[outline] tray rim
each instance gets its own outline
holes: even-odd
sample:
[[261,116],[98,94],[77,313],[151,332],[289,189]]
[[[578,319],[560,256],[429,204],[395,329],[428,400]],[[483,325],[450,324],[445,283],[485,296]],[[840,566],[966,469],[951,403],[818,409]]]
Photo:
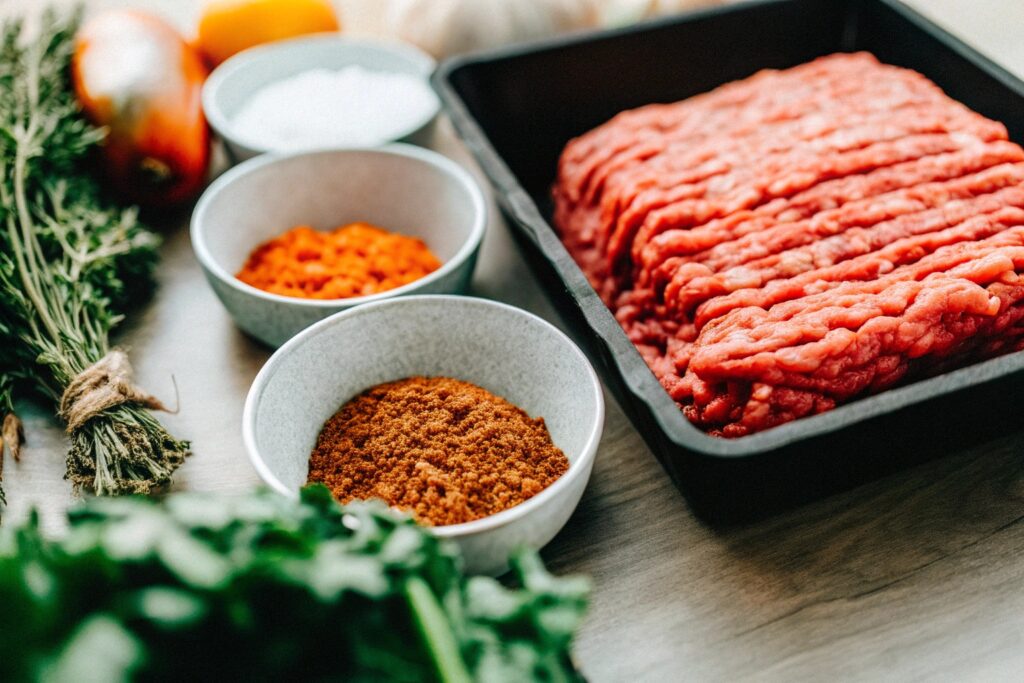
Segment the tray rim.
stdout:
[[[440,64],[431,79],[457,131],[496,190],[495,199],[507,218],[541,251],[562,282],[589,329],[605,347],[608,369],[618,375],[625,391],[645,408],[672,445],[700,455],[730,460],[753,457],[800,442],[827,435],[899,409],[946,396],[999,379],[1005,379],[1024,371],[1024,351],[1003,355],[853,401],[833,409],[746,436],[730,439],[711,436],[691,423],[667,393],[563,245],[556,232],[493,145],[452,84],[452,77],[462,68],[538,54],[697,21],[719,15],[747,13],[765,6],[794,3],[799,0],[747,0],[732,5],[708,7],[678,15],[644,21],[630,26],[584,31],[451,57]],[[916,10],[896,0],[845,0],[850,7],[859,2],[870,2],[890,10],[943,43],[946,47],[999,82],[1002,86],[1024,97],[1024,81]]]

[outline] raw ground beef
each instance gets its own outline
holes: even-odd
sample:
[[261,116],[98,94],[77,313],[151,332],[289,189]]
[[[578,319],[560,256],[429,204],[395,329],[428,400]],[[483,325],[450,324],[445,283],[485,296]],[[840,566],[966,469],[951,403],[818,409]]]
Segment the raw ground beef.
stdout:
[[690,420],[712,434],[735,438],[826,410],[858,397],[981,359],[1024,348],[1024,150],[1008,140],[1005,127],[964,107],[916,72],[881,64],[868,53],[831,55],[788,70],[763,72],[679,103],[652,105],[623,113],[566,145],[554,188],[555,222],[564,242],[660,381]]

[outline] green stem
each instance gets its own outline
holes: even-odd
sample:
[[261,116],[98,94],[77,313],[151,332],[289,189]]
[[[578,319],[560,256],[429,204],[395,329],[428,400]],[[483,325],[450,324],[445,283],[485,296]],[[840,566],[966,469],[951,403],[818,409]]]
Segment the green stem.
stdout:
[[[36,308],[36,313],[54,342],[60,345],[60,328],[50,315],[50,309],[41,292],[41,279],[36,268],[37,260],[31,215],[27,204],[25,173],[27,164],[26,149],[32,138],[38,125],[34,110],[30,110],[29,120],[26,127],[15,133],[16,150],[13,169],[13,197],[23,239],[19,240],[12,220],[8,221],[11,243],[26,294]],[[30,104],[35,104],[34,99],[37,95],[36,80],[38,72],[34,59],[29,61],[30,70],[27,76],[30,94]]]
[[428,584],[420,576],[411,576],[405,580],[404,591],[409,601],[417,628],[424,643],[434,663],[439,680],[445,683],[471,683],[472,679],[466,668],[459,651],[458,644],[446,616]]

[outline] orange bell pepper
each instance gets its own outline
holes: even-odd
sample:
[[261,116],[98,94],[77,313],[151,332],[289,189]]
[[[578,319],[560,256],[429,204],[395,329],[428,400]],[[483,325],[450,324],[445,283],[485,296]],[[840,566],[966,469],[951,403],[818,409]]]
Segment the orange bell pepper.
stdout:
[[206,3],[198,25],[197,46],[211,67],[219,64],[238,52],[256,45],[306,34],[339,30],[340,24],[329,0],[212,0]]

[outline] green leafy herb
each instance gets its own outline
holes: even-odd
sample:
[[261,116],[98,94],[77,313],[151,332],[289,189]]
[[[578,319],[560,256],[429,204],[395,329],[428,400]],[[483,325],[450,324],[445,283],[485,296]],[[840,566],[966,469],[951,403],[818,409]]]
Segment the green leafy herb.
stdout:
[[[110,352],[108,336],[133,300],[151,290],[158,239],[138,225],[134,211],[115,210],[105,203],[87,165],[87,157],[104,135],[84,121],[70,86],[69,71],[78,16],[61,19],[48,12],[36,37],[26,41],[20,21],[7,21],[0,31],[0,349],[0,414],[13,414],[13,392],[37,395],[57,405],[72,380]],[[76,485],[101,494],[143,492],[167,482],[188,453],[188,444],[173,438],[137,401],[109,408],[71,431],[67,476]]]
[[34,523],[0,532],[0,633],[0,680],[82,680],[87,674],[104,681],[133,680],[485,681],[580,681],[568,655],[572,637],[584,613],[588,583],[580,578],[553,578],[534,554],[523,554],[513,560],[513,574],[520,588],[509,588],[490,578],[461,576],[456,549],[405,518],[375,503],[339,506],[322,485],[305,489],[299,502],[268,492],[233,497],[173,493],[161,504],[142,498],[96,499],[71,514],[69,534],[58,542],[44,541]]

